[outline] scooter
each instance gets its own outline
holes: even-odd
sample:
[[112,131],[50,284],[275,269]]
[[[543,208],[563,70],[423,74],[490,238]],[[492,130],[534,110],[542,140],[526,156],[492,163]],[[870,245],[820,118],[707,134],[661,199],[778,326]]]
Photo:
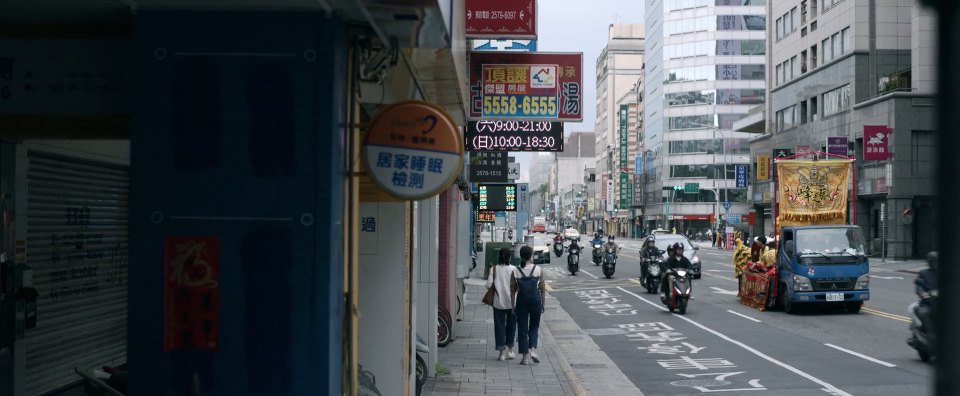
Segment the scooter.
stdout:
[[416,395],[420,395],[424,384],[426,383],[428,374],[427,365],[424,359],[420,355],[421,353],[425,354],[429,353],[429,349],[424,340],[417,334],[416,348],[417,352],[416,359]]
[[563,251],[563,246],[562,241],[554,241],[554,244],[553,249],[556,256],[559,257],[562,255]]
[[606,247],[605,250],[604,260],[603,264],[602,271],[606,279],[610,279],[613,275],[615,271],[616,262],[617,256],[618,251],[616,251],[610,247]]
[[[919,301],[911,304],[908,308],[911,318],[910,328],[912,336],[907,340],[907,344],[917,350],[919,356],[922,361],[926,362],[935,357],[935,347],[934,349],[935,336],[933,323],[924,323],[924,319],[930,320],[932,317],[932,312],[926,313],[922,319],[920,310],[924,309]],[[926,300],[935,303],[937,295],[937,291],[933,291]]]
[[598,266],[601,264],[603,256],[602,251],[602,244],[594,243],[593,245],[592,258],[595,265]]
[[568,248],[568,270],[572,275],[576,275],[578,271],[579,265],[579,255],[581,250],[578,243],[573,240]]
[[668,269],[666,273],[667,275],[667,284],[671,286],[667,294],[661,294],[661,302],[666,305],[670,312],[676,311],[680,314],[685,314],[690,296],[692,287],[689,278],[690,273],[683,269]]
[[656,293],[660,286],[660,280],[662,260],[658,259],[652,259],[646,258],[642,264],[642,265],[646,266],[646,275],[644,279],[640,279],[641,283],[646,289],[649,294],[653,294]]

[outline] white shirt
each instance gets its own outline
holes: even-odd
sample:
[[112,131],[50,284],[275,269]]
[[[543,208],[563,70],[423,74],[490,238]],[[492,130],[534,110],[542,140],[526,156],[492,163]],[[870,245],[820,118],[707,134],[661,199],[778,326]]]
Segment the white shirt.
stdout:
[[496,289],[496,293],[492,307],[499,309],[512,309],[513,307],[511,292],[511,276],[515,268],[513,265],[494,265],[491,269],[486,283],[487,289],[495,284]]

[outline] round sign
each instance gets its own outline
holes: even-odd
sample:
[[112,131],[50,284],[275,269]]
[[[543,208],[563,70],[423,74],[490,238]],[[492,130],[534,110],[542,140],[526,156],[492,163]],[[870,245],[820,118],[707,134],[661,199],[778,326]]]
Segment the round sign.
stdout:
[[914,218],[914,215],[912,209],[908,208],[907,208],[902,211],[901,216],[901,220],[904,225],[908,225],[912,223]]
[[449,187],[461,170],[463,159],[463,144],[457,125],[444,111],[429,103],[418,101],[408,101],[392,105],[381,111],[371,123],[364,141],[363,158],[368,174],[375,184],[388,194],[401,199],[418,200],[435,196]]

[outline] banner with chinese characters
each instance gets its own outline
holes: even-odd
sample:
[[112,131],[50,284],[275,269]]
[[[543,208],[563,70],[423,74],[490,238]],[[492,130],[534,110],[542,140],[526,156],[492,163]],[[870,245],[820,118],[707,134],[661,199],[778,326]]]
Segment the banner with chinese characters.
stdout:
[[740,283],[739,300],[741,304],[752,307],[761,311],[765,310],[769,296],[770,277],[764,273],[745,272],[741,274],[742,278],[742,282]]
[[163,350],[168,351],[176,350],[185,351],[217,351],[219,320],[220,297],[219,288],[220,241],[218,237],[165,237],[164,242],[164,252],[163,335]]
[[537,32],[536,0],[466,0],[464,4],[465,12],[464,19],[465,25],[464,30],[467,38],[493,38],[506,39],[513,38],[517,39],[536,38]]
[[619,180],[619,208],[621,209],[628,208],[632,206],[632,185],[630,181],[630,175],[627,173],[619,173]]
[[775,162],[778,176],[778,226],[825,224],[844,224],[846,220],[848,181],[851,161],[812,161],[787,160]]
[[769,179],[769,175],[770,155],[757,155],[757,172],[756,179],[759,181],[764,181]]
[[618,143],[619,151],[619,165],[621,172],[628,167],[628,113],[629,105],[620,105],[619,114],[619,145]]
[[471,52],[469,69],[470,97],[469,119],[509,119],[543,121],[582,121],[582,53],[531,53],[509,52]]

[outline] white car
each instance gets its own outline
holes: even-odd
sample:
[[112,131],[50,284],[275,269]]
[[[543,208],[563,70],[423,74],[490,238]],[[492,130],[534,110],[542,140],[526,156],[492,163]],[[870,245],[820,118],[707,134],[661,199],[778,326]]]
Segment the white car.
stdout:
[[564,238],[570,240],[580,240],[580,234],[578,230],[574,228],[568,228],[564,230]]

